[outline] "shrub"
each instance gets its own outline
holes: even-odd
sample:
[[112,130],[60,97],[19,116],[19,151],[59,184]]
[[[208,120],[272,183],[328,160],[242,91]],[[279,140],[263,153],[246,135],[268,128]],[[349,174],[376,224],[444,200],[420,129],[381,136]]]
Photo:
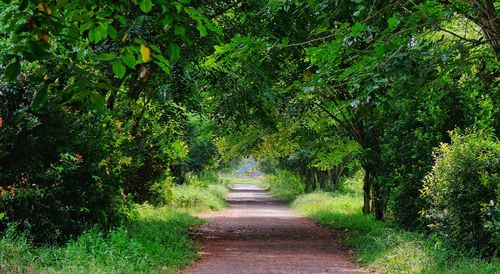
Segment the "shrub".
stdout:
[[171,176],[163,176],[155,181],[155,182],[151,187],[151,194],[149,199],[152,204],[158,206],[162,205],[166,205],[172,200],[173,194],[172,190],[174,185],[174,178]]
[[286,202],[290,202],[294,200],[294,199],[305,191],[305,184],[297,177],[292,173],[288,171],[280,171],[268,177],[268,181],[271,194],[275,195]]
[[492,137],[480,132],[475,132],[465,135],[460,135],[455,132],[451,134],[451,144],[441,144],[434,154],[435,163],[431,172],[425,177],[422,195],[429,205],[423,212],[430,222],[429,226],[447,239],[456,246],[477,251],[484,251],[489,248],[495,248],[492,242],[494,235],[488,228],[488,220],[483,212],[484,205],[491,203],[493,207],[498,201],[500,186],[500,143]]
[[85,104],[76,109],[69,105],[63,107],[51,101],[43,110],[32,112],[22,106],[28,105],[20,97],[23,93],[28,99],[31,93],[20,87],[12,92],[0,89],[5,94],[6,108],[0,115],[7,118],[0,128],[1,143],[0,151],[0,232],[10,226],[37,243],[60,243],[95,226],[106,228],[119,222],[127,212],[125,200],[121,194],[120,172],[124,158],[115,145],[121,136],[115,129],[114,121],[104,112],[86,111]]

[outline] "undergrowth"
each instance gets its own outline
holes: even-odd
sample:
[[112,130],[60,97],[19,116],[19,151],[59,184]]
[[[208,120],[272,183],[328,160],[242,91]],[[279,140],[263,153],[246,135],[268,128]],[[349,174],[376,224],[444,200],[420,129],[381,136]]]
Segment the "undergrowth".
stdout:
[[202,221],[185,213],[174,212],[166,208],[157,208],[147,205],[141,205],[137,207],[137,214],[125,224],[109,231],[106,235],[96,231],[90,231],[61,247],[33,247],[22,237],[4,236],[0,241],[0,273],[7,273],[162,273],[172,273],[177,269],[189,264],[196,256],[197,247],[195,243],[189,239],[188,232],[191,226],[202,223]]
[[34,246],[24,237],[8,232],[0,238],[0,273],[171,273],[190,264],[197,256],[197,244],[189,238],[189,230],[192,226],[202,224],[203,220],[190,216],[188,212],[198,212],[222,209],[225,205],[224,197],[228,191],[228,183],[214,182],[208,182],[202,179],[183,186],[175,186],[172,190],[172,199],[168,206],[156,207],[147,204],[141,205],[135,205],[135,209],[128,220],[123,224],[104,233],[94,230],[89,231],[62,246]]
[[[500,260],[496,258],[488,260],[481,259],[453,248],[439,236],[432,234],[426,234],[399,229],[386,222],[376,221],[372,215],[363,215],[361,209],[363,204],[362,189],[362,173],[357,173],[355,176],[343,182],[336,193],[317,192],[306,194],[297,195],[291,206],[300,213],[311,218],[317,222],[339,231],[344,245],[354,252],[354,260],[364,267],[383,273],[500,273]],[[270,184],[271,192],[280,197],[279,188],[273,188]]]
[[220,184],[210,184],[205,187],[200,187],[192,185],[186,185],[176,186],[173,191],[171,204],[173,208],[190,212],[198,212],[214,210],[220,210],[226,206],[226,202],[224,198],[228,191],[227,186]]

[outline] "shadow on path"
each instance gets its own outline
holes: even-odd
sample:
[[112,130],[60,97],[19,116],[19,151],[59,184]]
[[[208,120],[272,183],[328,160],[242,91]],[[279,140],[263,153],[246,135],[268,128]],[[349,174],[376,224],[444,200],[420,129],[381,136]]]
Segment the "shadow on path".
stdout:
[[365,273],[350,261],[345,250],[338,242],[335,232],[321,228],[305,217],[301,217],[292,212],[289,208],[257,186],[249,184],[235,184],[227,199],[230,207],[222,211],[197,215],[202,218],[208,219],[210,223],[193,231],[193,236],[202,242],[201,259],[183,273],[320,273]]

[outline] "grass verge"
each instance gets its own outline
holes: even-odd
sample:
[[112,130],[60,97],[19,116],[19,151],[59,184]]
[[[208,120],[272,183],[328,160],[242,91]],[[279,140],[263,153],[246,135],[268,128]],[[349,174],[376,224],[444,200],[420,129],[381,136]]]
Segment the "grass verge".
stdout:
[[170,205],[165,207],[154,207],[150,205],[137,205],[132,217],[120,227],[111,230],[105,234],[95,231],[90,231],[60,247],[34,247],[23,238],[5,235],[0,240],[0,273],[172,273],[188,265],[197,257],[198,245],[189,238],[189,230],[192,226],[202,224],[203,220],[191,216],[187,213],[222,209],[225,205],[224,197],[228,191],[228,184],[214,184],[175,186],[172,190],[172,200]]
[[147,205],[139,205],[137,209],[137,214],[122,226],[111,230],[107,235],[94,231],[90,231],[61,247],[33,247],[22,238],[15,238],[6,236],[0,240],[0,272],[5,273],[172,273],[177,269],[189,264],[196,256],[197,248],[196,244],[189,239],[188,232],[191,226],[203,222],[185,213],[173,212],[165,208],[157,208]]
[[[337,193],[318,192],[299,195],[292,204],[293,208],[300,213],[311,218],[317,222],[326,226],[340,231],[341,238],[345,246],[353,251],[353,259],[362,266],[383,273],[500,273],[500,260],[495,258],[488,261],[474,257],[449,247],[442,239],[434,235],[426,235],[394,228],[388,223],[377,221],[370,215],[363,215],[361,211],[362,205],[362,174],[358,174],[343,184]],[[279,188],[275,188],[274,193],[279,192]],[[273,184],[271,184],[271,193],[273,193]],[[283,196],[276,193],[278,197]]]

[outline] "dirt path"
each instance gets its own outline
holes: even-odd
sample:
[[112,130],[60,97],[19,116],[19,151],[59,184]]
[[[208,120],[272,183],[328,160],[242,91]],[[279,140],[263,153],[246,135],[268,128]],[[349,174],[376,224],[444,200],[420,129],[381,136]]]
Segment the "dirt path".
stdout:
[[183,273],[235,273],[239,274],[256,273],[365,273],[349,261],[346,251],[339,244],[334,232],[321,228],[308,219],[296,215],[286,206],[255,185],[235,184],[228,197],[229,207],[223,211],[197,216],[210,220],[211,223],[196,230],[193,235],[201,240],[202,246],[201,259]]

